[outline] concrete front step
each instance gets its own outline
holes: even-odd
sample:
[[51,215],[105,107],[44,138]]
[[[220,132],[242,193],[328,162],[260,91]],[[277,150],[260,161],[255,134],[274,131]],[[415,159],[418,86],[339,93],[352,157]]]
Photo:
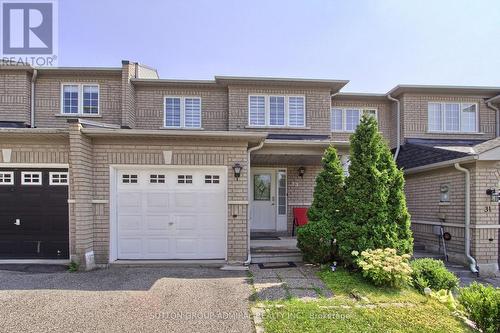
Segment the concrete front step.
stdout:
[[414,259],[423,258],[430,258],[434,259],[443,260],[443,262],[445,258],[444,255],[435,253],[423,252],[418,251],[414,251],[413,256]]
[[421,243],[414,243],[414,252],[421,252],[425,251],[425,245]]
[[295,254],[300,254],[301,252],[296,248],[289,248],[269,247],[260,247],[254,248],[256,247],[251,247],[251,253],[257,253],[255,254],[264,253],[270,253],[274,254],[278,253]]
[[302,262],[303,260],[302,256],[300,252],[286,253],[281,252],[281,253],[266,252],[256,253],[252,251],[251,255],[252,259],[252,263],[258,264],[259,263],[277,263],[284,262],[282,263],[289,262]]

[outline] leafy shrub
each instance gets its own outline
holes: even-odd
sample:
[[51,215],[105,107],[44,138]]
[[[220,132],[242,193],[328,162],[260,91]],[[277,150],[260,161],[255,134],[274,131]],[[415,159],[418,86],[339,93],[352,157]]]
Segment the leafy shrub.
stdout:
[[459,279],[451,272],[449,272],[442,261],[428,258],[412,260],[410,264],[413,271],[411,276],[413,280],[413,284],[416,289],[423,293],[425,287],[427,287],[437,291],[442,289],[449,290],[458,286]]
[[343,170],[335,148],[331,146],[326,149],[322,159],[322,171],[317,175],[312,204],[308,211],[309,224],[299,228],[297,232],[297,240],[299,248],[303,254],[305,260],[314,263],[326,263],[332,260],[333,245],[334,222],[338,220],[339,210],[344,194],[344,181]]
[[451,291],[443,289],[440,290],[435,292],[434,291],[430,291],[429,295],[430,297],[447,306],[451,311],[455,311],[456,309],[456,302],[454,297]]
[[410,218],[406,205],[403,173],[396,165],[387,143],[379,132],[376,120],[369,116],[363,116],[359,125],[350,139],[350,158],[349,175],[346,180],[346,187],[340,222],[335,234],[341,258],[347,265],[352,264],[354,259],[351,254],[354,250],[359,252],[367,249],[382,248],[395,248],[399,254],[411,253],[413,248],[413,240],[410,228]]
[[315,263],[328,263],[333,258],[333,248],[332,244],[333,240],[332,229],[332,220],[323,219],[320,221],[311,221],[297,230],[297,245],[303,255],[305,261]]
[[486,286],[474,282],[468,287],[460,289],[458,299],[460,303],[464,308],[466,313],[469,318],[476,323],[477,327],[481,329],[485,333],[496,333],[500,332],[500,288],[495,288],[492,286]]
[[68,266],[68,271],[72,273],[75,272],[77,272],[79,268],[79,264],[73,261],[71,261]]
[[408,262],[410,255],[406,254],[399,256],[395,249],[387,248],[385,249],[379,249],[362,251],[360,255],[358,251],[353,251],[352,254],[355,258],[355,262],[358,267],[362,269],[362,273],[364,277],[372,281],[375,285],[380,286],[401,287],[410,283],[412,270]]

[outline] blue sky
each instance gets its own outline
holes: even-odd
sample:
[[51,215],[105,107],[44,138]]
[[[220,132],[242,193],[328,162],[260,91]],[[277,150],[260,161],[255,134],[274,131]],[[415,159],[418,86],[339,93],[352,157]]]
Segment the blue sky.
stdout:
[[362,92],[385,92],[397,84],[443,84],[500,86],[500,1],[473,0],[383,0],[350,1],[324,0],[254,0],[250,1],[186,0],[180,1],[142,0],[59,0],[59,66],[119,66],[122,59],[137,61],[157,68],[162,78],[211,79],[216,75],[265,76],[346,79],[351,81],[344,90]]

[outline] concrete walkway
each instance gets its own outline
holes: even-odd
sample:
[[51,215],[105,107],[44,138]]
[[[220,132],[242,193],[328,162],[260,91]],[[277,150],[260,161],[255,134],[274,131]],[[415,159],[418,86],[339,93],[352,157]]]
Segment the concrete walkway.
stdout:
[[316,274],[318,270],[314,266],[303,264],[297,264],[297,267],[283,268],[272,268],[262,269],[257,265],[251,265],[250,270],[252,277],[255,290],[257,301],[276,300],[295,298],[306,300],[316,299],[322,297],[332,297],[333,295],[327,286],[318,278]]

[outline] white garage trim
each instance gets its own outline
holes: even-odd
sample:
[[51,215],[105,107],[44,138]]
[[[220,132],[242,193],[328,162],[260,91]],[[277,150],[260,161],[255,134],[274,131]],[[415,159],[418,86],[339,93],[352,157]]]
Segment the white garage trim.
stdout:
[[[224,204],[225,210],[223,215],[224,217],[224,260],[227,260],[227,249],[228,219],[228,215],[227,211],[228,207],[228,181],[229,179],[227,166],[208,166],[200,165],[196,166],[186,165],[126,165],[120,164],[122,165],[110,165],[110,195],[109,199],[110,205],[110,230],[109,261],[111,263],[117,261],[119,257],[118,235],[119,231],[118,218],[118,200],[117,196],[118,192],[118,176],[121,171],[135,171],[142,172],[150,170],[168,172],[171,170],[185,170],[189,174],[189,170],[200,171],[205,169],[209,172],[214,171],[221,172],[224,178],[225,183],[224,192]],[[141,261],[152,261],[149,259],[138,259],[134,262]],[[198,260],[205,262],[212,259],[200,259]],[[187,259],[193,262],[198,259]],[[153,260],[159,261],[162,259],[154,259]],[[177,260],[186,260],[184,259],[174,259]]]

